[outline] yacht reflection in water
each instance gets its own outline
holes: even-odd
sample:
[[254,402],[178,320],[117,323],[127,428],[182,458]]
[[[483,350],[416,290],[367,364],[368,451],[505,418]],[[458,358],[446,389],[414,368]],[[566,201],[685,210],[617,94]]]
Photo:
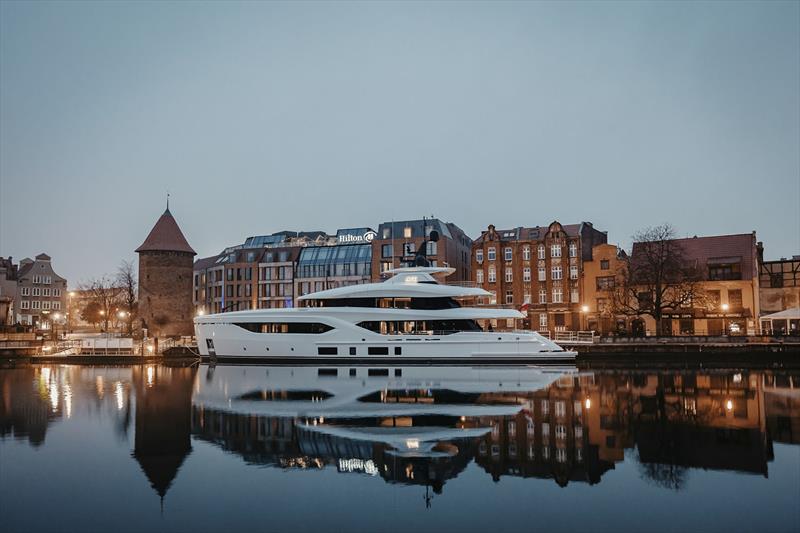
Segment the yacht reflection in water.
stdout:
[[728,470],[767,476],[774,441],[800,445],[800,375],[788,373],[729,371],[628,371],[589,373],[566,369],[545,371],[539,369],[426,367],[378,369],[342,367],[218,367],[199,380],[192,411],[192,434],[241,456],[250,463],[297,469],[335,467],[339,472],[381,476],[386,482],[427,485],[438,492],[473,460],[497,482],[504,476],[551,479],[562,487],[571,482],[595,484],[624,457],[625,449],[636,449],[642,476],[660,487],[681,490],[689,468]]

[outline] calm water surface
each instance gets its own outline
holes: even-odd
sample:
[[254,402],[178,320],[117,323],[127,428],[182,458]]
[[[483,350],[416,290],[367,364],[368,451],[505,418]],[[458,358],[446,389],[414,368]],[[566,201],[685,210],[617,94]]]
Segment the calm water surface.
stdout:
[[625,531],[800,531],[800,372],[764,371],[578,371],[571,369],[412,367],[401,368],[220,366],[210,367],[40,365],[0,370],[0,528],[4,531],[214,531],[238,529],[256,531],[520,531],[537,530]]

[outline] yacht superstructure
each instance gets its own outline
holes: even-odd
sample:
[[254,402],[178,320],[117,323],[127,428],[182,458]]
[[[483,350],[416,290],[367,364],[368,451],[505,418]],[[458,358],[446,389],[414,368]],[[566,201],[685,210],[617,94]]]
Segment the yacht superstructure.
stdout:
[[328,360],[349,362],[400,361],[405,363],[450,362],[457,363],[546,361],[557,362],[573,360],[575,355],[533,331],[484,331],[477,320],[502,321],[522,319],[524,315],[517,310],[485,307],[462,307],[459,300],[490,296],[488,292],[479,288],[442,284],[437,279],[451,274],[454,269],[442,267],[408,267],[388,271],[390,278],[383,282],[348,286],[316,292],[298,298],[304,307],[232,312],[196,317],[194,321],[199,348],[202,355],[232,361],[266,360],[291,362]]

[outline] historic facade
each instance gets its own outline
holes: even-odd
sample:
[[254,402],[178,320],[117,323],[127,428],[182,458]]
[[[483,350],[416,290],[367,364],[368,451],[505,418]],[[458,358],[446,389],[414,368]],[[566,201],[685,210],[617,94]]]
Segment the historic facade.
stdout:
[[761,314],[775,313],[789,309],[800,307],[800,255],[796,255],[789,259],[784,258],[768,261],[763,260],[763,247],[759,246],[759,294]]
[[185,238],[168,207],[158,220],[145,240],[136,250],[139,255],[139,315],[142,321],[142,326],[150,337],[193,336],[192,274],[194,251]]
[[566,226],[555,221],[548,226],[526,227],[498,230],[492,224],[472,244],[472,271],[475,284],[491,293],[489,304],[508,305],[520,309],[529,316],[522,324],[493,324],[493,327],[507,328],[522,327],[539,331],[553,331],[580,330],[582,326],[581,310],[584,300],[581,280],[584,262],[591,261],[594,246],[608,242],[606,233],[595,229],[589,221]]
[[26,258],[20,261],[17,273],[17,286],[14,304],[16,318],[15,323],[34,326],[38,329],[48,330],[52,329],[54,324],[58,327],[64,320],[67,307],[67,280],[60,276],[54,271],[50,256],[42,252],[33,260]]
[[601,244],[593,247],[591,260],[583,262],[582,286],[583,302],[580,310],[583,316],[581,329],[594,332],[602,336],[619,334],[624,335],[630,332],[630,318],[614,312],[614,292],[621,281],[627,264],[627,255],[625,251],[612,244]]

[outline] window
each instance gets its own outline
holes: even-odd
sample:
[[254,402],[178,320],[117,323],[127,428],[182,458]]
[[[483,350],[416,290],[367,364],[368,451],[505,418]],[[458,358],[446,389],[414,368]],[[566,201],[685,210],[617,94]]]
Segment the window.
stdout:
[[33,287],[32,291],[32,295],[35,296],[41,296],[41,288],[37,287]]
[[506,293],[505,303],[508,304],[512,304],[513,302],[513,291],[511,290],[507,290]]
[[564,401],[556,401],[554,405],[555,409],[555,415],[558,417],[564,417],[566,414],[566,406]]
[[[338,355],[338,351],[337,347],[318,347],[318,355]],[[320,369],[321,372],[323,369]],[[324,370],[328,370],[329,369],[324,369]],[[332,374],[335,375],[337,374]]]
[[602,276],[596,278],[596,289],[599,291],[604,291],[613,289],[615,286],[615,280],[614,276]]
[[571,265],[570,268],[570,279],[575,280],[579,279],[578,278],[578,266],[576,265]]
[[30,309],[30,301],[26,300],[22,300],[24,301],[21,301],[21,309],[26,309],[24,310]]
[[542,304],[546,304],[547,302],[547,290],[545,289],[540,289],[539,294],[539,303]]
[[490,247],[487,251],[487,256],[489,261],[494,261],[496,258],[496,251],[494,247]]
[[20,294],[25,297],[30,296],[30,288],[28,287],[21,287],[21,291]]
[[567,461],[567,453],[565,449],[561,448],[557,448],[556,451],[556,461],[559,463],[566,463]]
[[53,288],[52,291],[53,296],[58,297],[60,297],[61,293],[61,289],[55,288]]
[[476,281],[479,285],[484,283],[484,270],[480,269],[476,271]]
[[728,289],[728,299],[729,305],[731,309],[741,309],[743,306],[742,292],[741,289]]
[[582,412],[582,406],[581,401],[577,400],[573,402],[573,411],[575,416],[580,416]]
[[[545,399],[542,399],[540,404],[541,406],[541,412],[543,416],[545,416],[549,414],[549,400]],[[543,424],[543,434],[549,434],[549,426],[547,427],[547,431],[545,431],[545,424]]]
[[741,260],[738,258],[726,258],[725,260],[709,261],[708,267],[710,280],[738,280],[742,279],[741,266]]
[[372,347],[368,347],[368,355],[388,355],[389,353],[388,347],[376,347],[370,346]]
[[559,264],[559,266],[553,266],[551,269],[551,279],[556,280],[561,280],[562,278],[563,270],[562,272],[562,268]]
[[532,281],[531,280],[531,271],[530,267],[525,267],[523,270],[523,281],[528,282]]
[[516,437],[516,422],[512,420],[509,420],[507,424],[508,436],[512,438]]
[[497,296],[496,291],[490,291],[490,304],[494,304],[493,305],[497,303]]
[[539,267],[538,270],[538,280],[541,281],[546,281],[546,268],[544,267]]
[[510,247],[506,247],[504,250],[505,261],[512,261],[512,248]]
[[382,231],[382,237],[383,239],[387,239],[391,238],[391,228],[389,227],[384,227]]
[[551,246],[551,257],[556,258],[561,257],[561,245],[559,244],[554,244],[552,245]]
[[710,290],[706,292],[706,296],[710,307],[713,309],[719,309],[721,302],[721,290]]
[[569,257],[577,257],[577,243],[573,242],[569,244]]
[[547,315],[546,313],[543,313],[539,315],[539,326],[541,330],[546,330],[548,326]]
[[573,288],[572,290],[571,288],[570,298],[570,302],[573,303],[578,303],[579,301],[579,291],[577,288]]
[[525,246],[524,248],[523,246],[523,260],[527,261],[530,260],[531,256],[531,251],[529,246]]
[[429,256],[436,256],[438,252],[437,242],[429,241],[426,244],[426,255]]
[[405,227],[403,231],[403,234],[404,238],[408,238],[407,239],[412,237],[412,228],[410,227]]
[[403,255],[407,256],[414,255],[416,251],[416,246],[414,242],[406,242],[403,246]]
[[609,270],[610,268],[610,264],[609,260],[605,259],[604,259],[600,261],[600,269],[603,270]]
[[475,256],[476,262],[480,264],[483,263],[483,250],[481,249],[479,249],[475,251]]
[[560,424],[555,426],[555,434],[557,439],[562,440],[566,439],[567,435],[566,426]]
[[543,446],[542,451],[542,458],[546,460],[549,460],[550,456],[550,450],[549,446]]
[[32,309],[40,309],[41,307],[41,302],[39,301],[34,300],[32,303]]
[[276,323],[278,322],[259,323],[254,322],[250,323],[234,323],[234,325],[251,332],[258,333],[320,334],[335,329],[327,324],[320,323],[304,322]]
[[383,244],[381,248],[381,257],[385,258],[389,258],[393,257],[393,245],[391,244]]
[[553,296],[552,302],[555,303],[562,303],[563,301],[563,289],[561,288],[553,288],[552,292]]
[[513,269],[511,268],[506,268],[505,271],[505,281],[508,282],[512,282],[513,280]]
[[539,245],[537,251],[537,255],[539,260],[544,260],[545,258],[545,249],[544,245]]
[[526,418],[526,432],[528,437],[530,438],[534,436],[535,432],[535,426],[534,422],[531,418],[527,417]]
[[488,272],[488,282],[493,284],[496,280],[496,271],[494,266],[493,265],[489,267]]
[[554,325],[556,326],[556,330],[557,328],[565,326],[565,314],[563,313],[556,313],[558,314],[554,314]]

